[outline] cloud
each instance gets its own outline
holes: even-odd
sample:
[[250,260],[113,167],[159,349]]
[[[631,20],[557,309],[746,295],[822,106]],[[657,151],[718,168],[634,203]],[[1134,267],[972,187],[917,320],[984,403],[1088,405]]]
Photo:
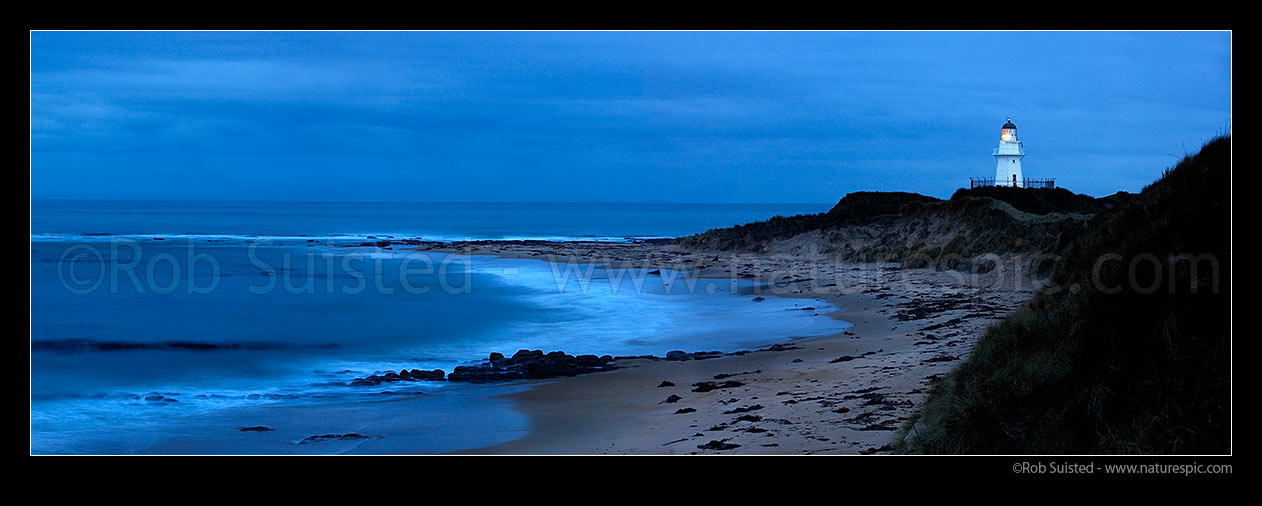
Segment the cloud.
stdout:
[[[970,176],[994,171],[990,153],[999,123],[1009,115],[1018,122],[1030,153],[1027,172],[1033,177],[1054,177],[1074,190],[1097,194],[1136,189],[1159,174],[1163,151],[1204,139],[1230,119],[1230,36],[1216,33],[754,33],[316,32],[308,33],[38,32],[32,35],[32,194],[38,197],[146,198],[150,191],[196,198],[277,198],[275,187],[301,187],[305,199],[427,200],[433,193],[415,189],[441,187],[441,200],[588,201],[584,187],[602,187],[600,198],[621,201],[834,201],[844,192],[869,189],[899,189],[946,196]],[[151,179],[176,167],[189,179]]]

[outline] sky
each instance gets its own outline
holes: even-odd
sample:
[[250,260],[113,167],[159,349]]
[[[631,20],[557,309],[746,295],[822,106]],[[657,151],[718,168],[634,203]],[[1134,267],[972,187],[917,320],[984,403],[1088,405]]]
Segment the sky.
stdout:
[[1027,151],[1022,170],[1028,178],[1055,178],[1058,186],[1095,196],[1139,189],[1231,124],[1231,33],[1223,32],[35,32],[31,34],[31,196],[37,199],[560,202],[828,203],[852,191],[909,191],[946,198],[973,176],[993,177],[1000,126],[1011,116]]

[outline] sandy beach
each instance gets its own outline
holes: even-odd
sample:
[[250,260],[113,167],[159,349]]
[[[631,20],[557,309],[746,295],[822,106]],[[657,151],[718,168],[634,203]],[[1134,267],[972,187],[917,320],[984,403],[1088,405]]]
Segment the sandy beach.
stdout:
[[529,429],[523,438],[463,453],[506,454],[867,454],[888,452],[897,430],[922,400],[934,380],[966,356],[985,327],[1015,309],[1034,292],[1018,275],[1021,258],[1011,258],[986,275],[900,268],[892,264],[857,264],[833,262],[822,256],[783,254],[768,255],[695,252],[664,244],[527,243],[481,242],[421,247],[474,255],[495,255],[567,263],[597,263],[608,269],[630,268],[687,269],[698,279],[751,278],[769,282],[768,295],[826,301],[841,310],[818,315],[844,320],[854,325],[835,335],[783,342],[766,348],[701,360],[619,359],[615,371],[523,383],[529,387],[501,396],[529,418]]

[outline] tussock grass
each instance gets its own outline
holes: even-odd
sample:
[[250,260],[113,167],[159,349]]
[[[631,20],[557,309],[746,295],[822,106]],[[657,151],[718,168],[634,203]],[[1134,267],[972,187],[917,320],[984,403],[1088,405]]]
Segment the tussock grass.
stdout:
[[[963,190],[947,201],[913,193],[891,192],[859,192],[848,194],[828,213],[783,217],[722,229],[713,229],[701,234],[675,239],[677,244],[700,249],[768,252],[794,236],[822,230],[814,250],[846,261],[867,262],[898,262],[909,268],[931,267],[986,272],[989,264],[982,256],[1058,251],[1069,239],[1084,231],[1092,213],[1101,212],[1107,208],[1104,202],[1063,190],[1037,190],[997,188],[1014,192],[1045,192],[1044,197],[1021,197],[1001,191],[995,194],[1037,211],[1049,211],[1042,214],[1020,210],[1004,200]],[[1026,200],[1040,202],[1032,208]]]
[[785,239],[807,232],[838,227],[849,222],[896,214],[907,204],[921,202],[936,202],[940,199],[913,193],[899,192],[855,192],[845,195],[829,212],[788,217],[777,216],[765,221],[719,229],[712,229],[704,233],[678,238],[675,243],[687,246],[715,250],[745,250],[760,251],[767,241]]

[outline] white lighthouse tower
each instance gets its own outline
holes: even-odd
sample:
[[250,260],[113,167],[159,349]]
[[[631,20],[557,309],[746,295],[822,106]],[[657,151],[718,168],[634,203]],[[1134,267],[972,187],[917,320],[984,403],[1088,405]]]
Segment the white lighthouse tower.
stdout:
[[997,163],[994,185],[999,186],[1005,186],[1020,187],[1024,186],[1021,164],[1021,159],[1026,155],[1025,150],[1017,135],[1017,128],[1008,117],[1007,121],[1001,128],[1001,138],[998,146],[993,153]]

